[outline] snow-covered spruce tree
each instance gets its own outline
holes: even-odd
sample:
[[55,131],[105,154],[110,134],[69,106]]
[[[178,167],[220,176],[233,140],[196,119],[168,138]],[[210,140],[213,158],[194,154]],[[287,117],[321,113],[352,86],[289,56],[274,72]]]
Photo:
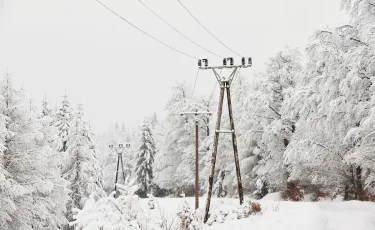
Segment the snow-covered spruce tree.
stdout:
[[136,176],[139,189],[136,193],[141,197],[147,197],[147,193],[151,193],[152,188],[152,184],[154,176],[153,169],[154,158],[156,153],[155,145],[151,130],[148,124],[144,123],[141,128],[140,141],[139,151],[136,160],[136,164],[135,168],[136,172]]
[[50,211],[55,214],[56,222],[61,224],[57,225],[59,229],[67,223],[67,220],[65,216],[66,208],[67,203],[69,198],[68,181],[61,177],[61,168],[58,166],[61,166],[63,159],[61,154],[57,150],[57,146],[58,144],[56,140],[58,140],[57,132],[57,128],[53,125],[53,118],[47,102],[46,97],[43,98],[42,105],[42,113],[38,120],[40,127],[40,131],[44,137],[38,144],[45,146],[45,150],[48,155],[47,156],[49,160],[48,163],[48,168],[51,174],[50,179],[54,184],[54,188],[51,192],[51,199],[54,204],[53,209]]
[[34,110],[30,106],[29,101],[25,100],[24,92],[14,89],[10,76],[6,76],[1,83],[0,91],[1,97],[1,117],[5,119],[5,127],[2,128],[1,135],[4,146],[2,152],[0,172],[1,182],[0,190],[1,208],[0,217],[1,229],[7,230],[30,229],[60,229],[66,222],[64,215],[64,205],[67,198],[66,181],[60,178],[58,166],[54,158],[55,152],[49,145],[49,138],[44,131],[44,124],[39,122]]
[[68,99],[67,95],[65,94],[61,103],[60,107],[56,113],[55,118],[55,125],[58,129],[59,142],[58,151],[61,152],[65,152],[68,148],[67,144],[67,140],[69,133],[69,131],[74,114],[73,110],[71,107],[70,102]]
[[73,220],[72,211],[75,207],[81,209],[91,193],[97,190],[101,190],[101,170],[93,148],[92,138],[88,129],[86,122],[84,121],[84,117],[82,105],[78,105],[76,113],[73,120],[72,120],[67,141],[67,146],[69,146],[67,150],[68,156],[66,160],[65,166],[63,169],[63,175],[70,183],[69,188],[71,192],[69,196],[69,200],[67,205],[68,217],[69,222]]
[[42,116],[51,116],[52,112],[50,108],[49,107],[47,100],[47,96],[46,94],[43,98],[42,103]]
[[1,114],[0,115],[0,205],[1,209],[0,216],[0,226],[6,230],[11,229],[12,216],[15,211],[17,207],[14,200],[13,189],[14,181],[11,174],[7,170],[5,166],[7,159],[3,158],[6,150],[6,143],[7,129],[6,124],[8,119],[3,113],[6,107],[5,101],[3,96],[1,96],[0,101]]

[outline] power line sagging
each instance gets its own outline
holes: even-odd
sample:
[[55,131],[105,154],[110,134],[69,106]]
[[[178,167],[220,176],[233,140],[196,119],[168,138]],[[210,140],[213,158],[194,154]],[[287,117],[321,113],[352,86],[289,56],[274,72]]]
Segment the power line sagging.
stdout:
[[187,40],[194,44],[195,45],[209,53],[210,53],[218,57],[223,58],[223,57],[207,49],[200,45],[196,42],[182,33],[175,27],[173,26],[160,16],[143,2],[144,1],[138,0],[139,2],[153,14],[157,17],[167,25],[183,37]]
[[105,4],[98,0],[96,0],[98,3],[115,15],[130,25],[134,28],[141,32],[147,36],[168,48],[174,50],[174,51],[191,58],[194,59],[198,60],[198,58],[191,55],[187,54],[186,53],[175,48],[165,43],[160,40],[149,34],[132,23],[123,17],[118,14],[114,11],[105,5]]
[[180,0],[177,0],[182,7],[196,20],[199,25],[203,28],[216,40],[225,47],[232,52],[241,57],[243,56],[241,55],[226,45],[220,40],[201,23],[187,8]]

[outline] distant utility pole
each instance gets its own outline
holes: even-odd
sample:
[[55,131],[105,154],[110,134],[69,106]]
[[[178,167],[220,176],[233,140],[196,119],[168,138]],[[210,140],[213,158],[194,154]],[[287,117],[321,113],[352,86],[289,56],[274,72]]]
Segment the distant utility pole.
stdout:
[[181,117],[183,115],[192,115],[194,119],[195,122],[196,138],[195,165],[195,209],[198,209],[199,207],[199,156],[198,152],[199,146],[198,141],[199,143],[199,133],[198,124],[201,117],[201,115],[210,115],[213,113],[207,112],[198,111],[198,109],[194,112],[185,112],[181,113]]
[[122,144],[118,144],[118,146],[114,146],[113,144],[110,144],[109,147],[111,150],[114,149],[118,155],[117,164],[116,175],[115,182],[115,186],[116,196],[118,195],[117,186],[118,176],[119,170],[119,166],[121,162],[122,172],[124,183],[126,179],[125,176],[123,161],[122,155],[125,148],[130,148],[130,144],[128,143],[126,143],[125,146]]
[[[219,133],[229,133],[232,135],[232,139],[234,154],[234,159],[235,163],[237,180],[238,184],[238,188],[240,203],[241,205],[243,202],[243,192],[238,155],[238,153],[233,116],[230,88],[232,82],[237,72],[241,68],[247,68],[252,66],[252,58],[242,58],[242,65],[233,65],[234,59],[231,57],[223,59],[223,65],[221,66],[212,67],[208,66],[208,59],[202,59],[198,61],[199,68],[203,70],[212,69],[215,75],[220,86],[220,93],[215,132],[214,141],[214,150],[212,153],[211,165],[211,169],[209,179],[209,188],[208,192],[205,212],[204,223],[208,221],[210,205],[213,183],[215,168],[216,159],[218,147]],[[220,130],[222,112],[223,102],[225,89],[227,93],[227,101],[229,113],[230,125],[231,130]],[[224,69],[222,68],[234,69],[228,78],[220,76],[216,70],[219,69]],[[202,62],[204,65],[203,67]]]

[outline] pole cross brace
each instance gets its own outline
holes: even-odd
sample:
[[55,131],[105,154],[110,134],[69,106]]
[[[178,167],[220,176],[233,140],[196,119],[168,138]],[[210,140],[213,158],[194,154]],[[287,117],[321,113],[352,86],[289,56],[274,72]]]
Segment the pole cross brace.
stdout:
[[234,130],[216,130],[216,133],[234,133]]

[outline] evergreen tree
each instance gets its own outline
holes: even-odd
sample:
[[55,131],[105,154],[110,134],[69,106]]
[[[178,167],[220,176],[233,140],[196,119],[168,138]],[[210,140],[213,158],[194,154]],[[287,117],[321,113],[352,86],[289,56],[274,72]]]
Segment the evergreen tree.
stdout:
[[42,103],[42,115],[43,117],[47,116],[51,116],[51,109],[48,107],[47,96],[46,94],[43,98]]
[[70,182],[69,188],[71,191],[67,206],[68,212],[68,219],[69,221],[73,220],[72,213],[72,209],[77,208],[82,209],[86,200],[93,191],[101,190],[102,185],[101,178],[101,170],[95,154],[91,134],[84,119],[84,117],[82,105],[79,105],[69,130],[69,135],[67,141],[67,147],[68,145],[67,154],[68,154],[63,172],[64,177]]
[[67,151],[68,147],[67,144],[67,140],[69,133],[70,128],[73,117],[73,111],[71,107],[70,103],[66,94],[65,94],[61,103],[61,105],[59,109],[56,114],[55,123],[55,125],[58,129],[59,142],[58,150],[59,152],[63,152]]
[[67,198],[66,181],[60,178],[57,162],[53,159],[54,151],[48,144],[48,138],[43,131],[43,123],[37,120],[34,110],[30,110],[30,105],[26,99],[23,92],[14,89],[10,76],[6,76],[1,84],[0,93],[2,98],[1,117],[5,119],[5,128],[4,125],[0,137],[4,138],[4,147],[2,150],[0,173],[1,187],[0,185],[1,212],[0,216],[1,228],[5,230],[32,229],[59,229],[67,222],[63,214],[64,210],[64,204]]
[[152,188],[151,188],[153,181],[154,176],[153,169],[154,158],[156,151],[155,145],[151,130],[148,124],[144,123],[141,129],[140,139],[140,143],[139,152],[137,156],[136,168],[136,172],[137,182],[139,183],[139,187],[138,194],[142,197],[146,197],[147,193],[150,193]]

